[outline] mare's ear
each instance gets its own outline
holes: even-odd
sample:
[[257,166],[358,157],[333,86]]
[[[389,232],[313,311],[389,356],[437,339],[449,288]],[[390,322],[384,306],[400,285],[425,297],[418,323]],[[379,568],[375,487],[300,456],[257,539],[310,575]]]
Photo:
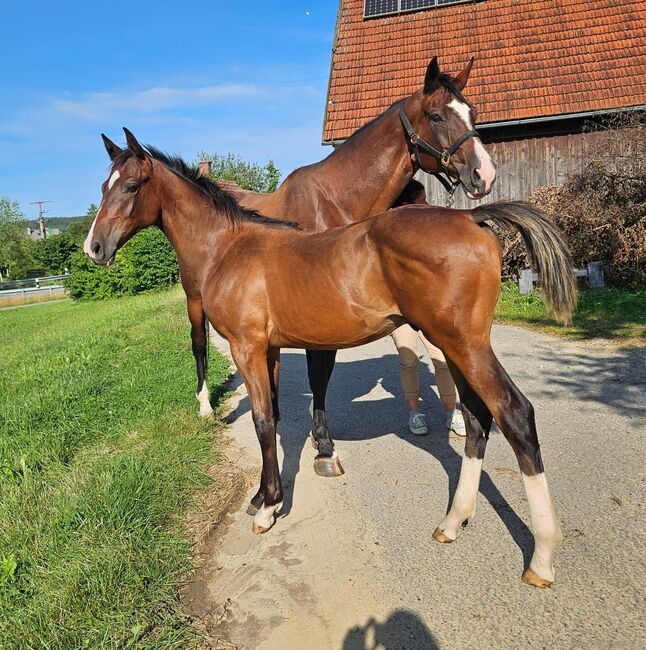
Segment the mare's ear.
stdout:
[[127,128],[123,127],[124,132],[126,136],[126,140],[128,147],[135,157],[141,161],[143,161],[146,159],[147,155],[144,149],[138,142],[135,137]]
[[101,136],[103,140],[105,147],[111,161],[113,161],[124,151],[113,142],[105,135],[102,132]]
[[425,94],[429,94],[433,90],[439,76],[440,72],[437,56],[434,56],[428,65],[425,77],[423,90]]
[[475,57],[471,57],[470,61],[468,63],[464,69],[455,77],[455,83],[461,92],[466,85],[471,72]]

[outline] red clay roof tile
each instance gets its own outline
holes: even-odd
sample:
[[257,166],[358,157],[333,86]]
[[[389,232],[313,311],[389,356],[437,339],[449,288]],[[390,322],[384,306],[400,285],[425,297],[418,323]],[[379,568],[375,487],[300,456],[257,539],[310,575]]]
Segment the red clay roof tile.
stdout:
[[482,2],[444,6],[407,14],[363,20],[363,0],[344,0],[338,20],[336,43],[332,58],[328,101],[323,136],[324,141],[342,140],[396,100],[409,94],[421,86],[426,66],[431,56],[438,55],[442,69],[456,74],[473,54],[476,61],[465,95],[477,106],[479,123],[503,121],[636,106],[646,104],[646,4],[643,0],[559,0],[486,0]]

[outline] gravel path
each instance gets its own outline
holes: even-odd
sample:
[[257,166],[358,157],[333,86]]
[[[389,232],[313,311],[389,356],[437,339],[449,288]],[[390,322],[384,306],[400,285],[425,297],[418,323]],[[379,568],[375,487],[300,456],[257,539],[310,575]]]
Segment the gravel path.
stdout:
[[[336,479],[319,478],[312,470],[314,451],[307,440],[309,395],[304,354],[290,349],[282,354],[280,442],[284,452],[282,476],[287,495],[282,516],[269,534],[254,536],[244,506],[235,514],[220,545],[194,585],[190,611],[209,621],[210,628],[241,648],[281,650],[296,648],[357,650],[439,648],[644,648],[644,443],[646,431],[646,357],[644,348],[622,349],[602,343],[577,344],[512,327],[494,327],[494,347],[505,368],[535,406],[546,470],[565,537],[557,557],[555,585],[547,591],[524,586],[519,577],[533,550],[525,497],[513,452],[501,434],[493,434],[487,450],[476,516],[456,543],[446,546],[432,541],[431,534],[445,512],[457,482],[463,442],[445,433],[441,408],[426,362],[421,365],[424,406],[432,433],[422,438],[409,435],[406,424],[407,411],[400,393],[398,359],[391,338],[339,353],[329,395],[329,418],[346,475]],[[238,405],[231,418],[231,432],[243,462],[257,462],[260,454],[242,386]]]

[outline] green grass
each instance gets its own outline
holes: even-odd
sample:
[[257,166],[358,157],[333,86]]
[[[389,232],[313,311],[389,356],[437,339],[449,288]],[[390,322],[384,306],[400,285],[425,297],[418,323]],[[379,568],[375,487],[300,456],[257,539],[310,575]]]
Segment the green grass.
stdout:
[[527,325],[543,330],[554,332],[569,338],[580,339],[588,339],[597,337],[623,340],[634,339],[643,339],[646,334],[646,291],[631,292],[614,288],[609,288],[598,291],[581,291],[571,326],[563,327],[556,324],[537,291],[522,296],[514,282],[507,282],[503,285],[495,316],[497,322]]
[[[199,421],[194,393],[195,374],[182,292],[174,291],[96,303],[60,303],[0,312],[0,648],[185,648],[196,639],[180,611],[176,586],[189,568],[189,543],[178,519],[189,506],[192,493],[208,484],[204,469],[216,459],[213,425]],[[214,387],[223,382],[229,372],[226,361],[212,353],[209,376]]]

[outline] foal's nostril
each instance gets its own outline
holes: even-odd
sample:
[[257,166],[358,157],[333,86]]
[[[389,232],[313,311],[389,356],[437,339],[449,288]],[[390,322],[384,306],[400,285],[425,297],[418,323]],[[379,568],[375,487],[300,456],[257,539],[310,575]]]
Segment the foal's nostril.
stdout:
[[96,255],[100,252],[101,248],[101,246],[99,242],[98,241],[94,241],[91,247],[92,252]]

